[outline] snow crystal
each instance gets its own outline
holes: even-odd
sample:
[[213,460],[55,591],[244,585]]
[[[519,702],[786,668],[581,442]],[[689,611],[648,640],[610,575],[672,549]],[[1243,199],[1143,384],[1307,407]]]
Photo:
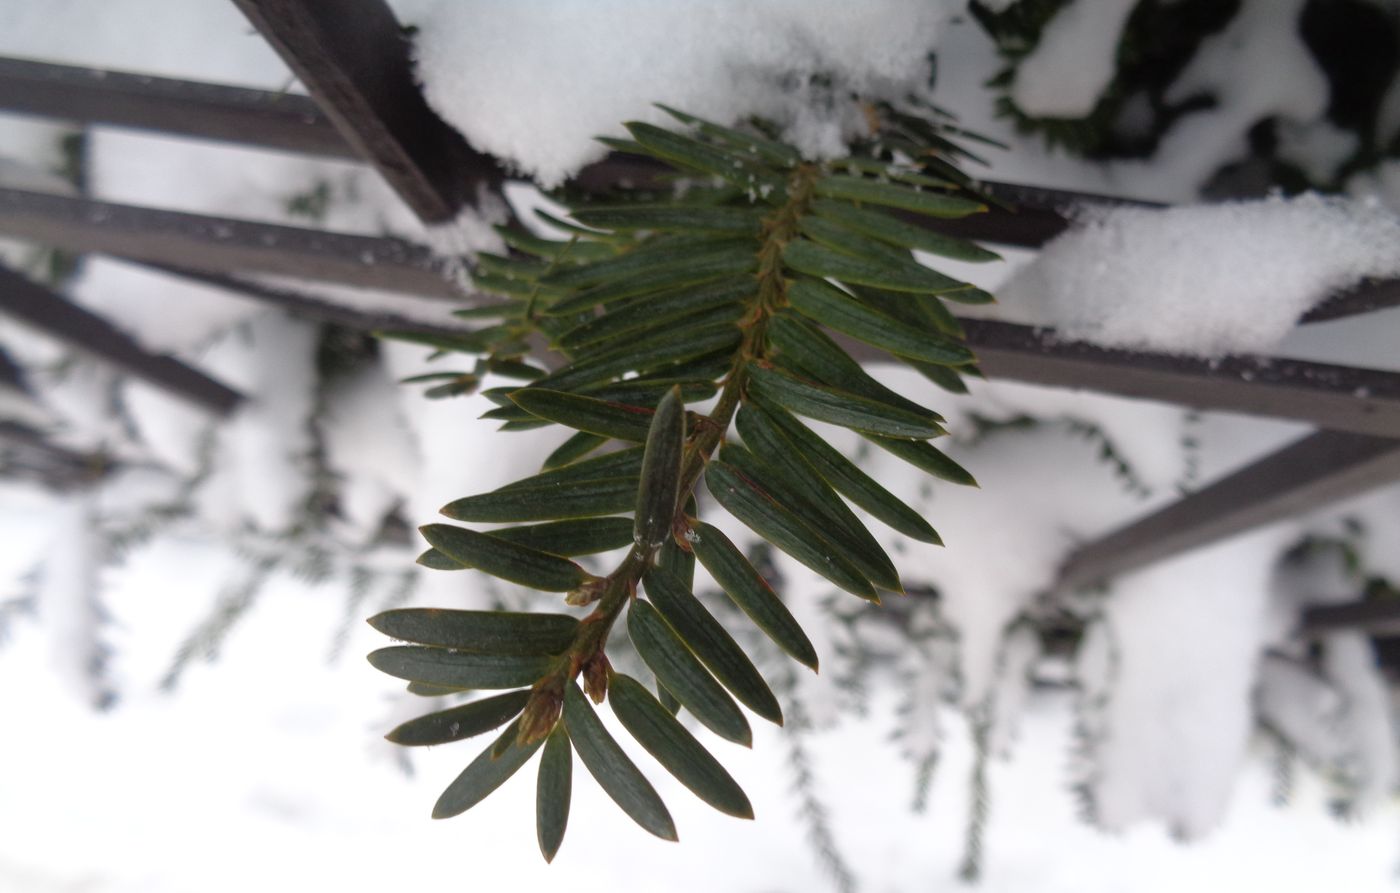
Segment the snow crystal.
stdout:
[[662,102],[698,115],[727,120],[757,114],[795,127],[790,136],[814,154],[833,151],[833,133],[850,134],[849,109],[837,102],[816,120],[805,117],[815,96],[807,86],[815,76],[830,76],[834,87],[819,99],[855,90],[868,97],[898,97],[925,89],[930,73],[928,56],[955,4],[922,0],[874,0],[859,5],[833,0],[718,0],[708,3],[658,3],[635,0],[557,0],[548,4],[453,0],[435,4],[417,21],[418,71],[430,103],[477,148],[510,161],[549,187],[607,151],[591,139],[597,135],[624,136],[619,123],[631,119],[668,121],[651,103]]
[[1400,220],[1373,204],[1306,194],[1299,197],[1154,210],[1124,207],[1088,213],[1069,231],[1048,244],[1041,255],[1004,287],[999,297],[1069,337],[1109,346],[1152,349],[1209,357],[1232,353],[1268,351],[1288,333],[1302,313],[1335,291],[1356,284],[1360,278],[1400,275]]
[[1137,4],[1136,0],[1076,0],[1058,11],[1046,26],[1034,50],[1020,63],[1012,90],[1012,98],[1023,111],[1038,117],[1080,118],[1091,113],[1115,73],[1119,37],[1130,12]]

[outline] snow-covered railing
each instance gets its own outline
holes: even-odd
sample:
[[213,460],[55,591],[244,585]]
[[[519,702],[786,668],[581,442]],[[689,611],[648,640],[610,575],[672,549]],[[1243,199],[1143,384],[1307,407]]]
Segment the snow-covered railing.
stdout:
[[[360,236],[226,218],[190,214],[0,188],[0,233],[78,252],[91,252],[223,277],[217,284],[306,312],[316,311],[314,299],[299,300],[284,289],[281,302],[268,289],[235,277],[253,273],[276,274],[310,280],[388,289],[425,297],[472,300],[452,278],[452,269],[427,248],[393,238]],[[997,377],[1183,404],[1193,407],[1283,418],[1337,430],[1400,437],[1400,374],[1269,357],[1233,357],[1217,361],[1113,349],[1057,340],[1052,335],[1026,325],[967,319],[962,323],[988,374]],[[857,356],[870,350],[853,342],[847,346]],[[355,328],[373,328],[365,319]]]
[[[301,95],[146,76],[134,73],[0,57],[0,110],[80,123],[114,126],[326,156],[369,161],[387,177],[403,165],[352,146],[311,99]],[[1088,205],[1151,205],[1121,198],[984,180],[980,185],[986,193],[1010,207],[991,207],[987,213],[962,219],[936,220],[909,214],[909,221],[955,237],[1035,249],[1064,231],[1069,224],[1065,211]],[[666,170],[651,158],[616,153],[581,170],[570,185],[594,195],[608,193],[621,183],[644,184]],[[359,130],[377,132],[399,127],[402,140],[412,139],[423,124],[384,120],[366,103],[346,103],[338,119]],[[472,183],[491,176],[476,156],[462,161],[463,169],[439,170],[435,164],[436,191],[468,193]],[[420,168],[412,179],[426,182],[429,174]]]
[[463,325],[436,324],[386,311],[358,309],[280,286],[275,287],[243,277],[205,272],[185,267],[164,264],[142,263],[148,268],[183,279],[207,285],[281,308],[293,317],[365,332],[390,332],[459,337],[470,334],[475,330]]
[[140,261],[191,267],[208,272],[273,274],[403,292],[420,296],[460,300],[464,294],[454,280],[452,264],[426,247],[395,238],[363,236],[133,206],[58,195],[0,188],[0,234],[74,251],[99,253]]

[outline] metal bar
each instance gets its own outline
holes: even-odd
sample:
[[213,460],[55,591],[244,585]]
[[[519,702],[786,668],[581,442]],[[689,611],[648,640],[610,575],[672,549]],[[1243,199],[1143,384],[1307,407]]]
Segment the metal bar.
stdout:
[[504,175],[493,159],[471,149],[460,135],[429,108],[414,77],[407,39],[385,0],[233,0],[238,7],[288,64],[345,138],[363,158],[372,163],[420,218],[428,222],[452,221],[461,207],[473,203],[479,184],[497,185]]
[[9,420],[0,420],[0,472],[11,476],[33,479],[54,490],[63,490],[86,485],[103,477],[112,466],[104,456],[84,454],[53,443],[40,431],[27,425]]
[[470,334],[473,330],[467,326],[434,324],[387,312],[357,310],[324,299],[283,288],[269,286],[239,277],[206,273],[188,268],[163,264],[142,264],[151,269],[232,292],[279,307],[300,318],[367,332],[385,331],[408,332],[449,336]]
[[171,357],[149,353],[128,335],[97,315],[68,301],[54,292],[4,267],[0,267],[0,311],[119,368],[133,376],[220,415],[231,413],[244,398],[238,392]]
[[1082,587],[1265,524],[1315,509],[1400,479],[1400,441],[1325,430],[1306,437],[1158,511],[1075,550],[1063,565],[1058,583],[1061,588]]
[[979,185],[984,192],[1005,206],[991,205],[986,212],[956,219],[933,219],[915,214],[901,214],[908,221],[950,236],[1024,248],[1038,248],[1068,229],[1072,211],[1088,207],[1124,207],[1161,208],[1166,206],[1159,203],[1095,194],[983,180]]
[[1373,636],[1382,637],[1400,636],[1400,602],[1390,599],[1369,599],[1343,603],[1310,607],[1303,612],[1303,627],[1306,632],[1313,635],[1342,630],[1363,631]]
[[183,266],[216,273],[269,273],[456,300],[464,299],[452,262],[435,255],[428,248],[395,238],[362,236],[145,208],[56,195],[0,188],[0,234],[74,251],[109,254],[145,262]]
[[1400,280],[1391,279],[1387,280],[1368,280],[1351,289],[1336,294],[1311,309],[1300,318],[1299,323],[1318,323],[1400,306]]
[[104,124],[318,155],[359,158],[312,99],[306,96],[10,58],[0,58],[0,110],[84,123]]
[[11,358],[8,352],[0,347],[0,386],[4,386],[24,394],[30,394],[30,389],[25,371]]
[[1082,343],[1057,341],[1052,333],[1022,325],[966,319],[961,322],[987,376],[1052,386],[1080,388],[1124,396],[1175,403],[1206,410],[1226,411],[1306,422],[1320,427],[1358,433],[1400,437],[1400,374],[1381,371],[1269,357],[1238,356],[1212,361],[1169,355],[1102,348]]

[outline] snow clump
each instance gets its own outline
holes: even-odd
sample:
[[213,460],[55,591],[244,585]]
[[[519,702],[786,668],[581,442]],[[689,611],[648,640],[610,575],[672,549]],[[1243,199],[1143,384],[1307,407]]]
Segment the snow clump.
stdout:
[[593,136],[627,136],[619,124],[636,118],[663,124],[667,119],[652,103],[663,103],[699,116],[730,120],[753,114],[782,123],[786,137],[811,156],[842,155],[847,138],[864,130],[863,117],[845,95],[854,91],[869,99],[895,99],[929,90],[930,54],[956,4],[945,0],[871,0],[860,5],[834,0],[717,0],[705,3],[628,0],[554,0],[548,3],[509,3],[498,0],[455,0],[433,4],[415,21],[418,73],[430,104],[480,150],[508,160],[548,189],[607,151]]
[[1205,357],[1247,352],[1264,352],[1277,345],[1306,311],[1334,293],[1357,284],[1362,278],[1400,276],[1400,219],[1373,203],[1307,194],[1245,202],[1154,209],[1123,207],[1088,212],[1067,232],[1054,240],[998,292],[1003,303],[1070,338],[1113,347],[1148,349]]

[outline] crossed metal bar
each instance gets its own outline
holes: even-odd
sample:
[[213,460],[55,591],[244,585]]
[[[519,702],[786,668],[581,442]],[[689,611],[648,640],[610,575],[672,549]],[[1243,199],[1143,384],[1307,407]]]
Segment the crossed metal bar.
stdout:
[[430,109],[414,79],[407,38],[387,3],[346,0],[233,0],[238,7],[279,54],[314,97],[349,145],[374,165],[405,202],[426,222],[442,223],[452,220],[463,206],[473,202],[478,185],[498,186],[504,174],[493,159],[474,150]]

